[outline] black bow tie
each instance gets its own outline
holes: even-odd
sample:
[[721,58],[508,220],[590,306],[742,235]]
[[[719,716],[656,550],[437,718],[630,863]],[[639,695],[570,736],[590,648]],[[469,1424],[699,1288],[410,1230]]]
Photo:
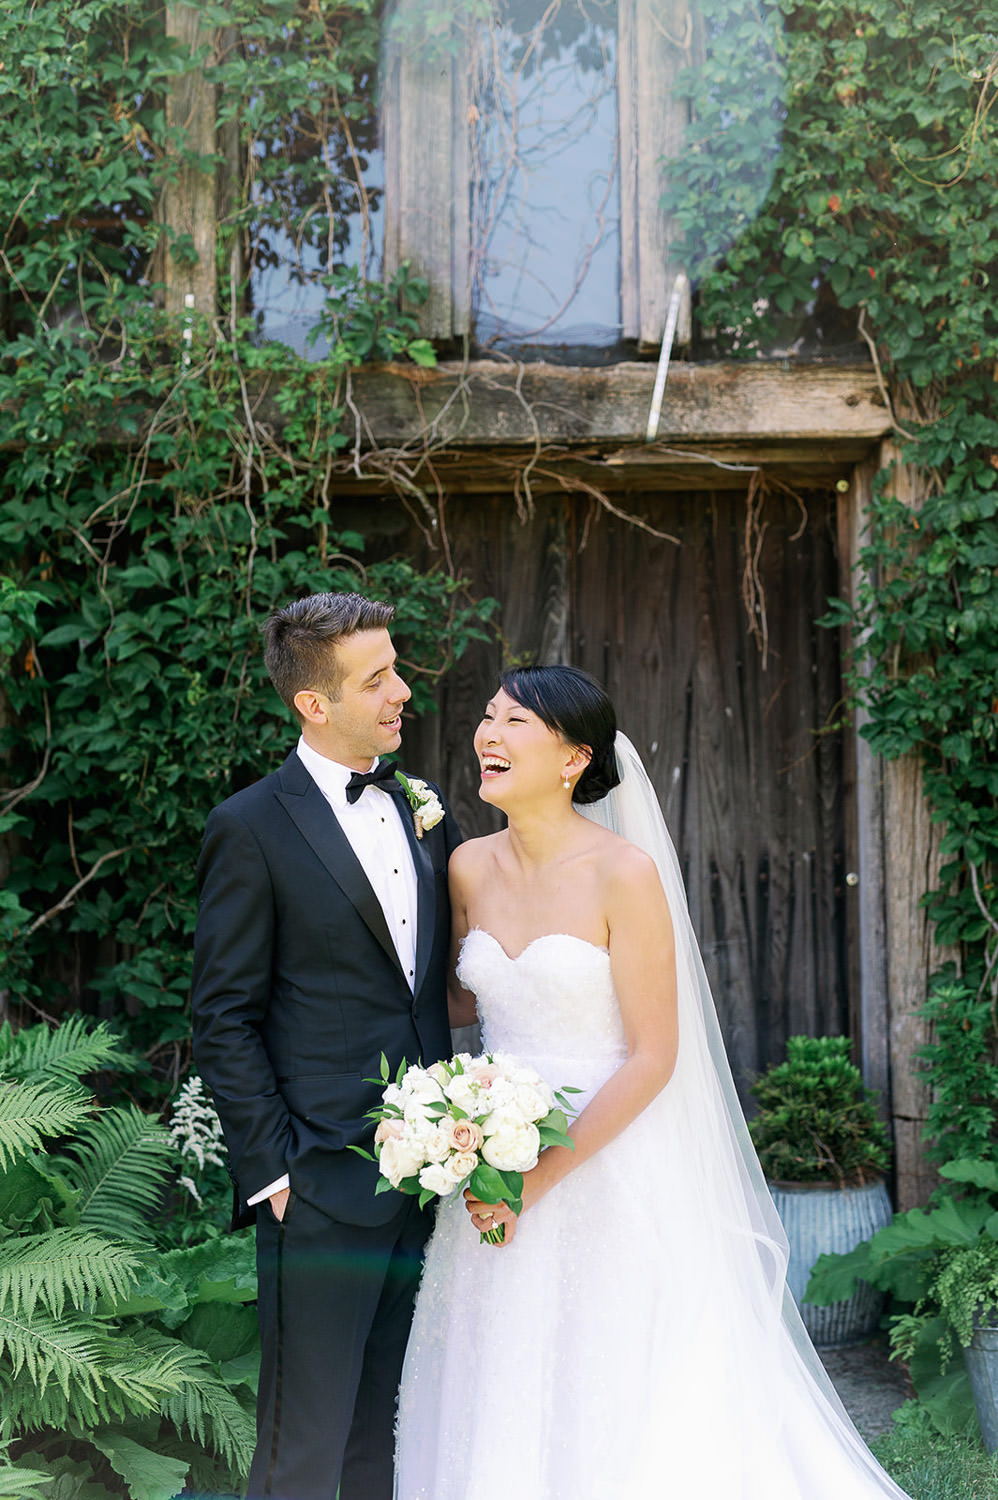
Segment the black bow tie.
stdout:
[[353,772],[346,786],[346,797],[349,804],[356,802],[366,787],[374,785],[386,792],[404,794],[402,785],[396,780],[393,763],[381,760],[375,769],[365,773]]

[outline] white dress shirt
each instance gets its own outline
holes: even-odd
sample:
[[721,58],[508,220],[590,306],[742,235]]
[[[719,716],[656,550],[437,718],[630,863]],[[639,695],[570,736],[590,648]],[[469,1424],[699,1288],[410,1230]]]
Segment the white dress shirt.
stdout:
[[[379,901],[403,969],[412,988],[414,984],[416,944],[417,876],[409,842],[401,820],[408,812],[398,797],[375,786],[367,786],[352,804],[347,801],[346,788],[353,769],[324,757],[301,738],[296,752],[338,820]],[[252,1206],[291,1184],[287,1175],[247,1199]]]

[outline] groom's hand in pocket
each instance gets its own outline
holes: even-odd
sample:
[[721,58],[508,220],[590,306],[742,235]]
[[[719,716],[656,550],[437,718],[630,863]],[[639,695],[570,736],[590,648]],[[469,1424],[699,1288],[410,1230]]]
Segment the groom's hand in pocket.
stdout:
[[275,1219],[279,1222],[283,1221],[290,1195],[290,1189],[284,1188],[276,1192],[269,1197],[268,1202]]

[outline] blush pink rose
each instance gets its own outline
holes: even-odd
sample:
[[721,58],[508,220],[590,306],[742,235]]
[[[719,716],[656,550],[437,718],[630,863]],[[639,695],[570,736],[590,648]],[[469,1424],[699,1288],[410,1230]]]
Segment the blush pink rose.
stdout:
[[472,1120],[459,1120],[448,1117],[445,1126],[451,1146],[460,1154],[476,1153],[484,1140],[484,1134],[479,1124]]
[[469,1076],[473,1082],[484,1088],[489,1088],[495,1080],[501,1076],[501,1069],[494,1064],[486,1064],[469,1070]]
[[382,1119],[378,1124],[375,1134],[375,1144],[381,1144],[390,1139],[401,1139],[404,1133],[404,1125],[401,1120],[393,1119]]

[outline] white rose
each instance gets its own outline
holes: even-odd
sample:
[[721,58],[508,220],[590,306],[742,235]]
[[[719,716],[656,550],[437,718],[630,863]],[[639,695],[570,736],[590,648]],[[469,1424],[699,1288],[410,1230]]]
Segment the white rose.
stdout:
[[454,1152],[445,1163],[446,1169],[452,1178],[455,1185],[463,1181],[475,1170],[479,1163],[477,1152],[471,1151],[469,1152]]
[[484,1097],[485,1107],[494,1112],[504,1112],[515,1107],[515,1100],[516,1088],[506,1077],[497,1077],[488,1089]]
[[449,1100],[466,1113],[473,1116],[478,1113],[481,1107],[481,1093],[475,1083],[465,1073],[454,1076],[445,1086],[444,1090]]
[[496,1118],[491,1116],[483,1124],[486,1135],[481,1154],[486,1162],[500,1171],[526,1172],[536,1166],[540,1147],[540,1137],[536,1125],[509,1115],[503,1115],[496,1120],[496,1128],[490,1130],[490,1120]]
[[438,1124],[433,1126],[431,1130],[421,1137],[421,1144],[428,1162],[443,1162],[451,1152],[453,1144],[449,1133]]
[[554,1104],[553,1096],[547,1086],[539,1082],[538,1084],[528,1083],[517,1083],[513,1089],[513,1106],[524,1118],[534,1121],[544,1118],[550,1111]]
[[420,1132],[435,1126],[436,1116],[428,1113],[428,1105],[426,1101],[410,1097],[403,1102],[403,1116],[407,1124],[415,1131]]
[[432,797],[422,804],[418,810],[418,815],[424,829],[429,830],[436,826],[442,819],[444,815],[443,807],[436,798]]
[[408,1099],[414,1099],[425,1103],[442,1101],[441,1085],[423,1069],[411,1069],[404,1076],[401,1087],[404,1096]]
[[382,1144],[379,1159],[379,1169],[395,1189],[405,1179],[416,1175],[426,1160],[422,1147],[407,1134],[404,1138],[387,1140]]
[[457,1183],[449,1176],[446,1166],[442,1163],[435,1162],[426,1165],[419,1171],[419,1182],[421,1187],[429,1190],[443,1197],[452,1191]]
[[401,1108],[404,1102],[405,1097],[400,1087],[393,1083],[387,1086],[384,1090],[382,1096],[384,1103]]

